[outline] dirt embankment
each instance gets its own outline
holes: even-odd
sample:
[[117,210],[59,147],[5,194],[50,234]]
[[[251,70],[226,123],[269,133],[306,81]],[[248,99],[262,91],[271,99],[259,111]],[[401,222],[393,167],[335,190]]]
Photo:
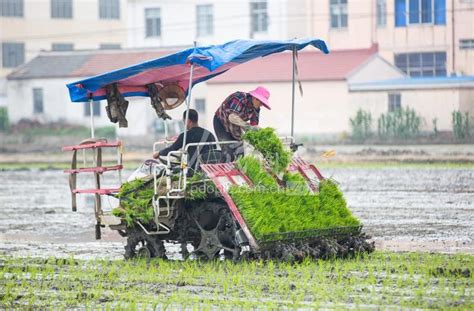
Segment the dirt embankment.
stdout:
[[[309,158],[318,163],[337,162],[347,163],[370,162],[397,162],[404,163],[408,162],[419,163],[441,163],[445,162],[460,163],[474,163],[474,145],[469,145],[388,145],[384,146],[378,145],[320,145],[308,146],[302,150],[303,157]],[[334,150],[336,155],[327,159],[322,155],[329,150]]]
[[[305,146],[298,151],[300,155],[311,162],[321,164],[382,163],[461,163],[474,164],[474,145],[411,145],[391,146],[369,145],[312,145],[310,146]],[[47,151],[39,149],[31,150],[20,152],[2,152],[0,149],[0,165],[17,164],[40,164],[53,167],[63,166],[70,162],[71,158],[71,152],[61,152],[59,145],[52,149],[47,149]],[[126,144],[123,149],[123,161],[137,163],[149,158],[151,158],[152,153],[152,148],[129,148]],[[104,160],[116,161],[116,153],[110,150],[104,152]],[[333,155],[327,158],[322,155],[328,151],[334,151]],[[82,162],[82,154],[79,152],[78,159]]]

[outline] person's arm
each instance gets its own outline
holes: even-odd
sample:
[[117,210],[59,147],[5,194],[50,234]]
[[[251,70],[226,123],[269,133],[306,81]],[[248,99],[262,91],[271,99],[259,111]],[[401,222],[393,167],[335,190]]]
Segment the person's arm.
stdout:
[[153,155],[154,158],[156,158],[159,156],[166,156],[171,151],[176,151],[182,148],[183,141],[184,137],[184,133],[181,133],[178,137],[176,141],[170,146],[161,150]]
[[260,109],[256,109],[255,113],[254,113],[250,119],[250,125],[254,126],[258,126],[259,122],[259,119]]
[[249,126],[249,124],[241,119],[236,113],[231,113],[229,116],[229,122],[240,127],[245,127]]
[[247,131],[250,130],[257,130],[259,129],[258,124],[258,122],[250,122],[250,124],[242,120],[239,116],[235,114],[231,114],[229,117],[229,122],[233,124],[242,128]]

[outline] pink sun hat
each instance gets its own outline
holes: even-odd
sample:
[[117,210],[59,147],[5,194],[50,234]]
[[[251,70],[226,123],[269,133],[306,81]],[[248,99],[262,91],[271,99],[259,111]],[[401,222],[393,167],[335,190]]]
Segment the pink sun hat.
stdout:
[[268,109],[271,110],[269,103],[270,92],[269,92],[265,87],[259,86],[254,90],[250,91],[249,94],[254,97],[260,101],[261,101],[262,105]]

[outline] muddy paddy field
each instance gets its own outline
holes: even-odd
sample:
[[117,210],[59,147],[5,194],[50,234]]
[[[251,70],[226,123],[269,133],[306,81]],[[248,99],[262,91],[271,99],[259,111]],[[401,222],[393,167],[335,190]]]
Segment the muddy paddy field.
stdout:
[[[254,262],[235,264],[228,262],[205,263],[193,261],[122,261],[124,240],[117,233],[105,230],[101,241],[94,241],[93,200],[87,196],[80,199],[77,214],[71,211],[67,176],[60,170],[0,170],[0,307],[45,306],[73,307],[77,306],[139,308],[195,306],[206,309],[216,305],[248,307],[281,307],[310,309],[316,307],[415,307],[474,308],[473,278],[474,258],[474,168],[468,165],[450,166],[431,165],[347,166],[323,166],[322,171],[325,176],[331,176],[339,182],[353,213],[363,221],[365,231],[373,237],[378,251],[363,258],[344,260],[305,262],[297,265],[273,262]],[[168,257],[179,259],[175,245],[167,245]],[[111,209],[118,203],[113,199],[103,199],[103,205]],[[114,178],[105,180],[106,184],[114,185]]]

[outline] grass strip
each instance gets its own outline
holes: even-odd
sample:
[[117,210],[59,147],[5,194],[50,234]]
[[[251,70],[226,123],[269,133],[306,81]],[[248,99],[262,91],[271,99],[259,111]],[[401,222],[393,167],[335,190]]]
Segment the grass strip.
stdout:
[[0,309],[43,309],[47,308],[64,309],[76,308],[97,309],[114,309],[118,308],[133,309],[186,309],[195,308],[208,310],[223,308],[250,309],[315,309],[319,308],[332,309],[428,308],[473,310],[474,298],[472,290],[474,255],[462,254],[402,253],[377,252],[351,259],[307,260],[299,264],[272,261],[264,262],[247,262],[215,261],[211,262],[189,261],[138,260],[134,261],[84,260],[49,258],[29,258],[0,255]]

